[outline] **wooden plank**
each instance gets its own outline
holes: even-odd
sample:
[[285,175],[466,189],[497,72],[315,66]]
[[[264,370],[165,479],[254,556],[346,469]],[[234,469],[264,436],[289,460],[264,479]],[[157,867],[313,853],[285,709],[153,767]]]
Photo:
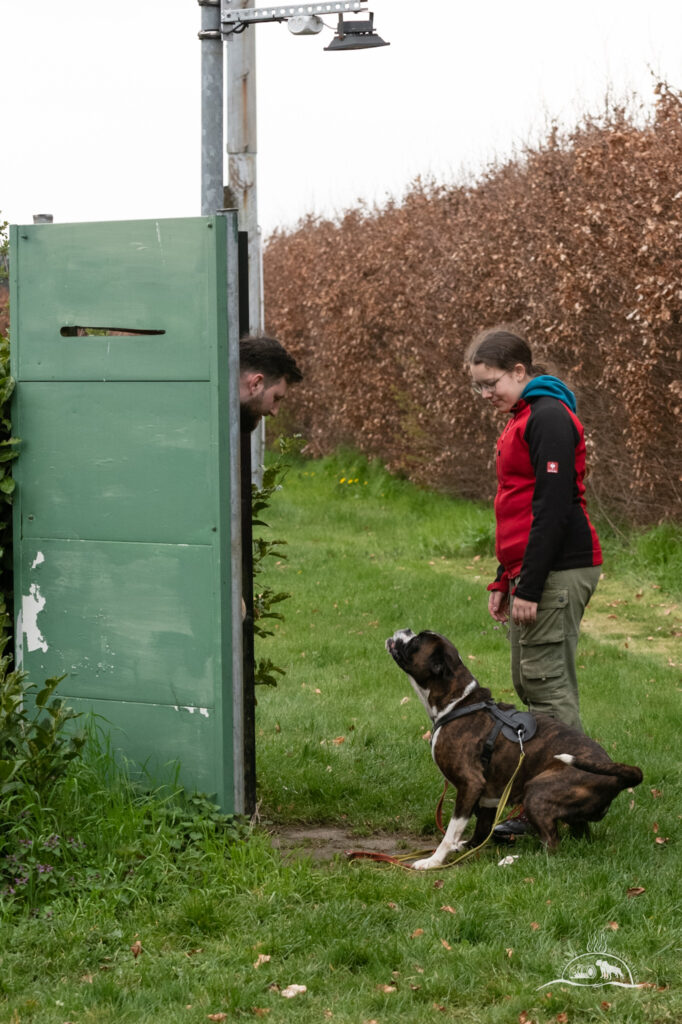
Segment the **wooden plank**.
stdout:
[[221,691],[216,694],[215,675],[220,666],[219,620],[214,578],[215,552],[212,547],[57,540],[42,539],[22,544],[22,660],[35,679],[68,674],[60,688],[63,695],[174,705],[186,705],[217,708]]
[[217,526],[214,508],[210,411],[211,391],[207,382],[122,382],[100,383],[70,382],[22,382],[14,429],[28,443],[16,467],[15,477],[22,491],[22,535],[28,538],[48,536],[55,538],[124,540],[175,543],[213,543]]
[[[18,306],[13,306],[13,315],[20,317],[22,339],[15,376],[25,380],[208,380],[215,314],[206,301],[206,285],[215,261],[215,225],[213,219],[183,219],[27,226],[18,229],[19,247],[13,257],[18,283]],[[152,335],[62,336],[62,330],[78,327],[127,331],[162,331]]]
[[[71,698],[68,705],[88,717],[75,720],[74,727],[84,727],[89,721],[92,727],[107,738],[109,748],[119,762],[124,764],[131,778],[150,787],[179,780],[185,788],[217,797],[223,807],[230,801],[230,789],[225,801],[224,794],[216,793],[216,763],[222,755],[218,745],[219,732],[214,728],[211,710],[179,706],[173,707],[122,701],[114,705],[108,701]],[[150,745],[150,736],[154,736],[154,743]]]

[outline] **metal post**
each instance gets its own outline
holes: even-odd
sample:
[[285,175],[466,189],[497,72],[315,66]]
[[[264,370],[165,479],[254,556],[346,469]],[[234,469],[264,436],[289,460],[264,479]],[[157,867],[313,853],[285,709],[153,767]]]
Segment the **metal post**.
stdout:
[[[231,34],[227,40],[227,142],[229,195],[238,213],[239,228],[248,234],[249,334],[261,334],[264,328],[262,289],[262,249],[257,208],[257,127],[256,104],[256,46],[255,25],[251,25],[242,32]],[[251,434],[252,464],[252,481],[261,486],[265,442],[264,423]],[[248,8],[251,0],[232,0],[231,9]]]
[[220,28],[220,0],[198,0],[201,10],[201,80],[201,216],[211,216],[223,207],[223,117],[224,107],[223,84],[223,47]]

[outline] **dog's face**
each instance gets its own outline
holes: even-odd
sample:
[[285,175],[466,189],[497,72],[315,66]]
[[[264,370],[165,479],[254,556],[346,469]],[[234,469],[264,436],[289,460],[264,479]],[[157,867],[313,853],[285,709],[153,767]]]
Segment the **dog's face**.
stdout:
[[434,717],[466,688],[473,678],[463,663],[455,646],[446,637],[431,631],[423,631],[418,634],[409,629],[400,629],[386,641],[386,648],[398,665],[407,675],[430,716]]

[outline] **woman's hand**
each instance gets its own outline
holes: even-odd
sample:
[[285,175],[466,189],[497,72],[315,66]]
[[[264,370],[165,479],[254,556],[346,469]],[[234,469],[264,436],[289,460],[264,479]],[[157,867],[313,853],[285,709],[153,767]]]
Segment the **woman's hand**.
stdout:
[[507,592],[501,591],[490,591],[489,598],[488,610],[493,619],[501,623],[506,623],[508,620],[508,596]]
[[512,604],[512,619],[514,623],[519,625],[526,624],[531,624],[535,622],[537,618],[537,611],[538,603],[515,597]]

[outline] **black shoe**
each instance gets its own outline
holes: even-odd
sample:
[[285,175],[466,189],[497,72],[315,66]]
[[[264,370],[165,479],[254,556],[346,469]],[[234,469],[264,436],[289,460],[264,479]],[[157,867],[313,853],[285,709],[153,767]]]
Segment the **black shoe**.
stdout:
[[525,815],[522,814],[515,817],[511,817],[496,826],[493,833],[493,840],[502,843],[512,843],[519,837],[530,834],[534,834],[535,831]]

